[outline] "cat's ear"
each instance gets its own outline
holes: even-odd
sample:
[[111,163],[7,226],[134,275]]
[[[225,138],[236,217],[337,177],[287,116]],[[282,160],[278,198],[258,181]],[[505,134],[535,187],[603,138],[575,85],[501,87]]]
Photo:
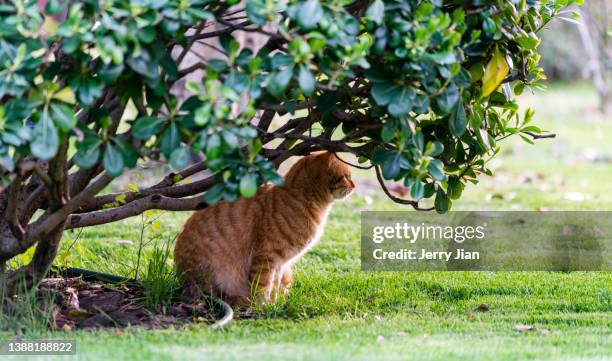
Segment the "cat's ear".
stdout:
[[324,150],[322,151],[318,151],[312,152],[308,155],[315,157],[319,157],[324,158],[322,157],[327,157],[330,152]]

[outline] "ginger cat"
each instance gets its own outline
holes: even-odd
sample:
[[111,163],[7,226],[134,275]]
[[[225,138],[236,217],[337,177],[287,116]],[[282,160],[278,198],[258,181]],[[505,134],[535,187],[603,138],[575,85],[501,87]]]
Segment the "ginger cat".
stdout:
[[175,261],[181,278],[184,294],[193,296],[200,290],[225,300],[233,306],[247,307],[252,303],[250,297],[254,294],[259,302],[272,302],[279,291],[286,291],[292,283],[291,265],[300,258],[321,236],[333,200],[345,198],[353,192],[355,186],[351,179],[350,168],[328,151],[303,157],[286,173],[284,186],[263,185],[254,198],[242,198],[232,203],[223,201],[195,213],[189,218],[177,240],[174,251]]

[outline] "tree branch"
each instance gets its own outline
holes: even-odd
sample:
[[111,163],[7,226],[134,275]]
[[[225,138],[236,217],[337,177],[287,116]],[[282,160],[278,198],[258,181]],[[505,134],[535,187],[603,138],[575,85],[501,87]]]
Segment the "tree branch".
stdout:
[[56,227],[67,219],[69,215],[75,211],[90,198],[99,192],[111,182],[114,178],[108,177],[104,172],[86,188],[74,197],[68,202],[60,208],[55,211],[48,211],[40,217],[41,218],[26,228],[26,238],[30,240],[38,240],[44,234],[51,231]]
[[49,161],[48,174],[51,181],[49,188],[49,202],[52,208],[59,208],[67,202],[69,197],[68,185],[67,181],[68,175],[67,164],[68,140],[62,142],[56,155]]
[[420,211],[430,211],[434,209],[433,207],[429,208],[420,208],[417,201],[410,200],[406,200],[392,195],[386,186],[379,166],[375,166],[376,175],[379,183],[385,194],[392,200],[396,203],[401,204],[408,205],[412,206],[415,210]]
[[207,169],[206,162],[198,162],[184,169],[177,173],[172,172],[165,176],[163,180],[157,184],[151,188],[162,188],[174,185],[179,181],[183,180],[188,177]]
[[[301,110],[313,107],[316,105],[316,100],[312,99],[309,99],[302,102],[294,104],[291,108],[291,111],[296,110]],[[289,108],[285,105],[273,105],[275,106],[264,107],[264,109],[268,110],[272,110],[278,113],[279,115],[283,115],[290,112]]]
[[556,136],[557,135],[553,133],[549,134],[538,134],[531,132],[524,132],[524,133],[529,135],[530,136],[535,140],[538,139],[542,139],[555,138]]
[[21,181],[22,179],[20,174],[17,174],[15,178],[11,184],[8,192],[8,196],[6,212],[6,220],[13,234],[17,239],[21,240],[24,238],[25,232],[19,221],[18,214],[18,203],[19,197],[21,190]]
[[196,42],[194,41],[205,39],[218,37],[218,36],[238,30],[242,26],[250,24],[249,20],[236,24],[229,24],[226,28],[219,30],[203,33],[198,33],[191,36],[186,37],[189,43]]
[[277,138],[292,139],[301,140],[312,145],[316,145],[322,148],[331,152],[346,152],[358,155],[363,155],[355,149],[349,146],[341,141],[336,141],[328,139],[324,137],[314,137],[308,136],[301,134],[290,134],[271,132],[273,133],[267,133],[273,138]]
[[207,64],[201,63],[203,62],[199,62],[192,65],[181,70],[179,70],[180,77],[183,77],[195,71],[200,69],[204,70],[207,68]]
[[272,161],[274,165],[277,170],[282,163],[293,156],[308,155],[314,146],[308,142],[304,142],[299,144],[288,150],[268,149],[264,149],[265,152],[268,159]]
[[[180,66],[185,57],[190,50],[193,45],[197,40],[196,38],[191,38],[187,43],[185,47],[186,48],[183,48],[176,61],[177,66]],[[195,35],[200,35],[203,30],[206,27],[204,22],[198,26],[196,30]]]
[[115,202],[123,195],[122,202],[128,204],[134,201],[153,195],[160,195],[173,198],[180,198],[201,193],[210,188],[215,182],[214,177],[211,176],[204,179],[191,183],[175,186],[169,186],[161,188],[152,187],[135,192],[124,192],[108,194],[96,197],[91,200],[78,209],[77,213],[85,213],[103,209],[105,205]]
[[153,209],[175,211],[186,211],[202,209],[207,206],[202,196],[198,196],[189,198],[173,198],[155,194],[132,202],[126,205],[107,210],[93,212],[82,214],[75,214],[70,216],[66,225],[66,229],[70,229],[93,226],[117,221],[141,214],[144,211]]
[[269,128],[273,119],[277,113],[273,110],[267,109],[269,110],[264,110],[259,120],[258,124],[258,128],[259,128],[267,132]]

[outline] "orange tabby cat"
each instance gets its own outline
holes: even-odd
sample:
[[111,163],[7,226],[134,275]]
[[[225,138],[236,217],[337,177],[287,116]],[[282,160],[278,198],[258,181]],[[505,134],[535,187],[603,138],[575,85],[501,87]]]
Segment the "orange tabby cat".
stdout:
[[182,276],[183,290],[193,295],[198,289],[224,299],[232,305],[247,306],[251,303],[250,295],[255,294],[259,301],[268,302],[274,300],[277,290],[287,290],[292,281],[291,265],[301,257],[320,237],[331,205],[334,200],[346,198],[354,189],[349,167],[340,161],[332,153],[324,152],[303,157],[286,173],[284,186],[263,185],[254,198],[242,198],[232,203],[223,201],[193,214],[189,219],[177,240],[174,253],[178,270]]

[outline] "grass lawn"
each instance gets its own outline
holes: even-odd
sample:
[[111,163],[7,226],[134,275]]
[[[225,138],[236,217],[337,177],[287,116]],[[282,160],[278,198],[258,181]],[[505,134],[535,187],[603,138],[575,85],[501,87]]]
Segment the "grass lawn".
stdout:
[[[204,326],[191,326],[185,329],[152,331],[133,329],[94,332],[54,333],[45,337],[77,339],[78,360],[144,359],[151,360],[377,360],[612,360],[612,274],[608,272],[576,272],[564,273],[542,272],[397,272],[377,273],[360,271],[359,218],[361,210],[402,210],[366,183],[373,175],[359,171],[361,181],[357,194],[334,207],[321,242],[296,265],[296,283],[290,294],[276,305],[265,308],[253,319],[236,320],[222,331],[210,331]],[[508,140],[500,157],[494,162],[495,176],[482,179],[480,185],[467,187],[463,198],[454,204],[453,210],[612,210],[612,119],[603,119],[595,113],[596,97],[592,89],[579,85],[557,85],[542,94],[521,97],[521,103],[535,106],[538,125],[559,135],[555,140],[542,140],[533,146],[517,140]],[[136,219],[85,230],[66,234],[58,263],[128,276],[138,249],[140,219]],[[163,237],[171,237],[179,231],[188,214],[164,214],[158,231]],[[532,331],[518,331],[516,325],[532,325]],[[488,307],[488,313],[477,310],[482,303]],[[150,255],[150,246],[145,249],[145,257]]]

